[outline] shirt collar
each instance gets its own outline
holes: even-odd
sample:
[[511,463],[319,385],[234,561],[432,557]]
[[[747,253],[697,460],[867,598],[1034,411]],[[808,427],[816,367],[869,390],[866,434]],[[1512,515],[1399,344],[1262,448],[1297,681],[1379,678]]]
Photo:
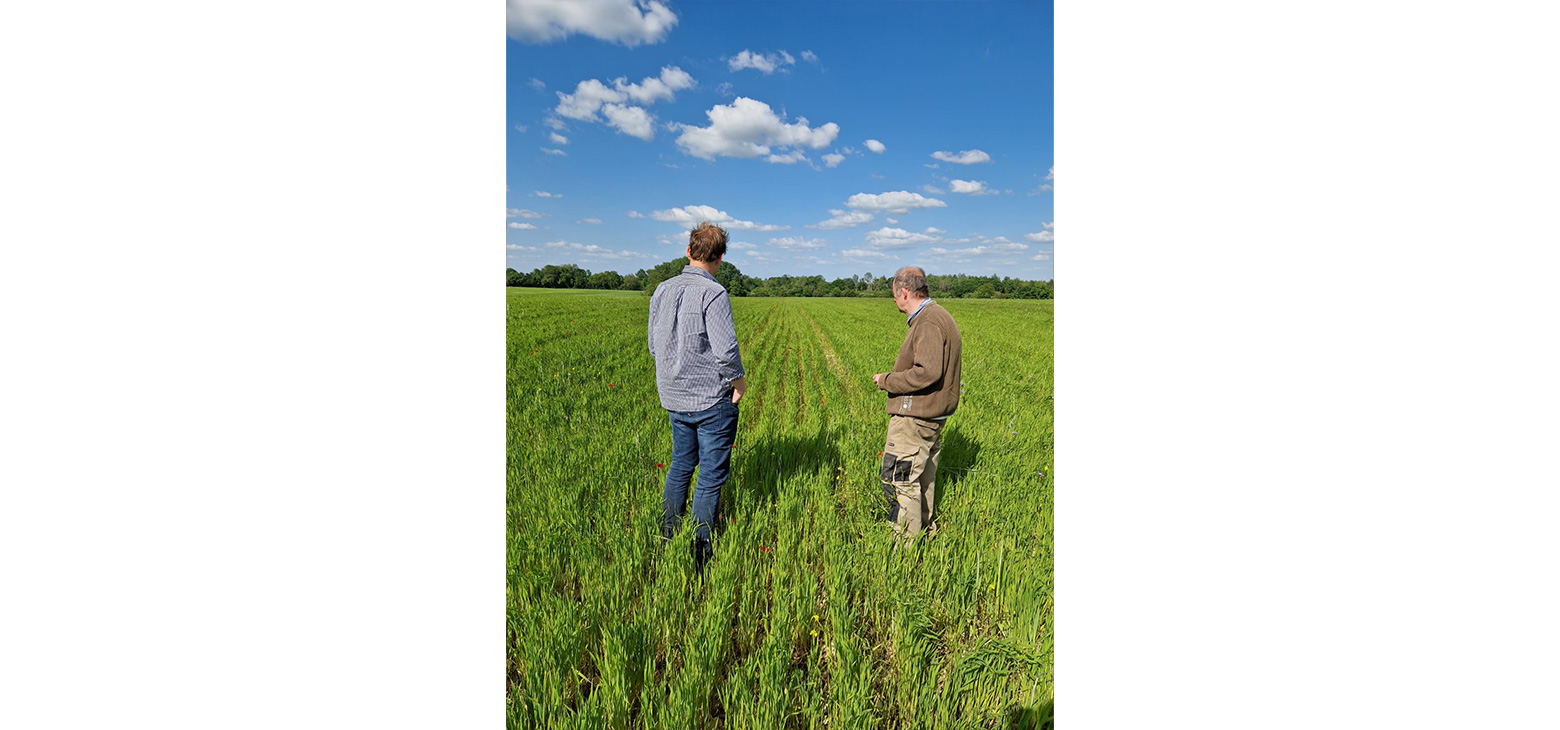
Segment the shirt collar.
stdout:
[[699,275],[712,281],[717,281],[713,275],[699,267],[689,264],[684,267],[682,273]]
[[919,306],[907,318],[907,325],[923,308],[929,304],[933,303],[932,299],[928,298],[923,300]]

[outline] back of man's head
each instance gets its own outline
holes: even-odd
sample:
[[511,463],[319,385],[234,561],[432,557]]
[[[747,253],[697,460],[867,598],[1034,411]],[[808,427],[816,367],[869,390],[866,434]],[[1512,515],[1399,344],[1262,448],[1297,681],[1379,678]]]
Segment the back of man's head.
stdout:
[[727,233],[721,228],[708,221],[702,221],[691,231],[689,241],[690,255],[695,261],[706,262],[714,261],[723,257],[726,251],[728,238]]
[[893,280],[893,288],[900,290],[904,290],[921,299],[929,298],[929,290],[925,273],[921,268],[913,266],[906,266],[897,270]]

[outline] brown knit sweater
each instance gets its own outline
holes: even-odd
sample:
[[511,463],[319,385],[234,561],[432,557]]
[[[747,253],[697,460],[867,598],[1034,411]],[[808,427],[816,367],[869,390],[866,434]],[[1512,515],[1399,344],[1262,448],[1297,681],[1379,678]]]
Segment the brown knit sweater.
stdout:
[[925,419],[940,418],[954,413],[958,405],[960,386],[961,337],[957,325],[946,310],[934,302],[929,302],[910,321],[906,338],[900,349],[892,371],[879,387],[888,393],[887,414],[912,416]]

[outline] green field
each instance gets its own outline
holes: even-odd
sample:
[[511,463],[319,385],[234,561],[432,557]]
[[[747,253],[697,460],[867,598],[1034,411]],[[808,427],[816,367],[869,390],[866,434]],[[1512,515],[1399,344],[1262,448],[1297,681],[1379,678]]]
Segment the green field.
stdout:
[[702,581],[694,574],[687,528],[668,546],[659,537],[662,486],[671,452],[670,426],[657,398],[653,361],[646,348],[648,298],[639,293],[587,295],[511,287],[508,291],[507,710],[510,728],[876,728],[1037,727],[1048,723],[1052,704],[1052,301],[941,300],[962,330],[964,394],[944,433],[937,491],[939,533],[895,550],[878,475],[887,420],[884,397],[870,376],[889,369],[907,330],[891,299],[733,299],[736,327],[749,382],[716,531],[714,556]]

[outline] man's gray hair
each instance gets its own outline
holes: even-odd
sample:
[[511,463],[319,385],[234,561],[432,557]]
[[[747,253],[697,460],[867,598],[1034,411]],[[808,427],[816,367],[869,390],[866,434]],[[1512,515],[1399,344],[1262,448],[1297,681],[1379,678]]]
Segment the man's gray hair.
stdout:
[[897,270],[893,280],[893,288],[898,289],[903,289],[921,298],[929,298],[929,290],[925,273],[921,268],[913,266],[905,266]]

